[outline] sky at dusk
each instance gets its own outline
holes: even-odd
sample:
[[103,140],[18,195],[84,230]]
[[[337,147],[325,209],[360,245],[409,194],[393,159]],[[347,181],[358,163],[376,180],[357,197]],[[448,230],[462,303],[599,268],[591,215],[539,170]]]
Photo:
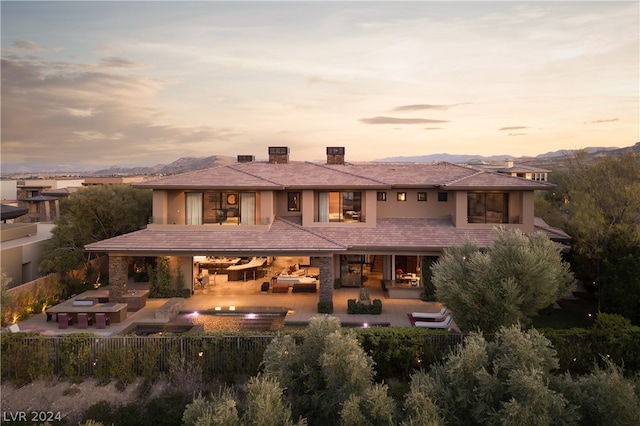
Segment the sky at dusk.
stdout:
[[529,156],[562,149],[630,146],[640,140],[639,77],[640,69],[639,2],[514,2],[378,2],[242,2],[179,2],[1,1],[2,93],[2,164],[23,163],[96,166],[167,164],[181,157],[248,154],[266,159],[268,146],[289,146],[292,160],[323,160],[326,146],[345,146],[347,161],[367,161],[392,156],[442,153]]

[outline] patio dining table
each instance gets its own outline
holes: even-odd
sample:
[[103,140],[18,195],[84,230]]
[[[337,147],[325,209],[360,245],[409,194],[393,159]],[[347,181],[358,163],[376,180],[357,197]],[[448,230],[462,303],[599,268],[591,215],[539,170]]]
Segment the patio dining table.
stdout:
[[82,313],[86,313],[93,316],[97,313],[105,313],[109,319],[111,323],[119,323],[127,319],[127,303],[97,303],[90,305],[83,306],[81,305],[74,305],[74,299],[69,299],[57,305],[47,308],[47,314],[56,314],[65,313],[72,317],[74,323],[77,323],[77,314]]

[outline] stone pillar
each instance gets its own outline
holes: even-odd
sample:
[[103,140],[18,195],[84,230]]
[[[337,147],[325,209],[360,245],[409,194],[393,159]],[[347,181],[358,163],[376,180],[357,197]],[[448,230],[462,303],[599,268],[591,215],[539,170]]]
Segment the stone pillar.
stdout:
[[333,274],[333,256],[324,256],[319,258],[320,281],[319,298],[319,302],[332,302],[333,300],[334,277]]
[[109,256],[109,302],[114,303],[124,303],[124,296],[127,290],[128,275],[126,258],[122,256]]

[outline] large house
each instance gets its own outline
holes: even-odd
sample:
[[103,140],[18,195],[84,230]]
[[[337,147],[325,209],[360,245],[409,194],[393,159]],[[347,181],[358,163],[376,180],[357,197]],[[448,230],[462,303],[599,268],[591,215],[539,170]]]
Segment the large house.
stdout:
[[534,191],[553,189],[553,184],[510,176],[482,169],[448,163],[353,163],[345,161],[345,147],[328,147],[326,163],[291,161],[289,147],[269,147],[269,161],[256,161],[254,155],[239,155],[235,164],[159,178],[133,185],[153,190],[153,220],[145,229],[87,245],[87,251],[109,254],[111,301],[120,301],[126,288],[128,259],[132,257],[169,257],[176,268],[180,269],[192,291],[204,263],[224,265],[234,259],[241,259],[240,264],[229,270],[229,279],[242,279],[243,262],[254,279],[262,273],[260,268],[248,268],[262,265],[261,259],[289,257],[319,266],[319,301],[332,301],[334,280],[339,279],[342,285],[360,285],[374,268],[384,279],[394,281],[409,273],[411,284],[422,287],[420,270],[425,260],[437,258],[444,248],[460,244],[466,236],[476,240],[480,246],[487,246],[494,237],[494,227],[517,228],[526,233],[542,230],[556,240],[567,236],[534,218]]

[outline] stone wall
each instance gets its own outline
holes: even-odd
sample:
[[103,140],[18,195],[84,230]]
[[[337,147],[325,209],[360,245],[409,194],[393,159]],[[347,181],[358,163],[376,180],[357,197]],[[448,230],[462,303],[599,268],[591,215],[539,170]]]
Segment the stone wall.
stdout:
[[124,303],[124,295],[127,290],[128,275],[127,264],[127,259],[122,256],[109,256],[109,302],[116,303]]
[[319,258],[320,279],[319,302],[332,302],[334,282],[333,267],[333,258],[329,256],[324,256]]

